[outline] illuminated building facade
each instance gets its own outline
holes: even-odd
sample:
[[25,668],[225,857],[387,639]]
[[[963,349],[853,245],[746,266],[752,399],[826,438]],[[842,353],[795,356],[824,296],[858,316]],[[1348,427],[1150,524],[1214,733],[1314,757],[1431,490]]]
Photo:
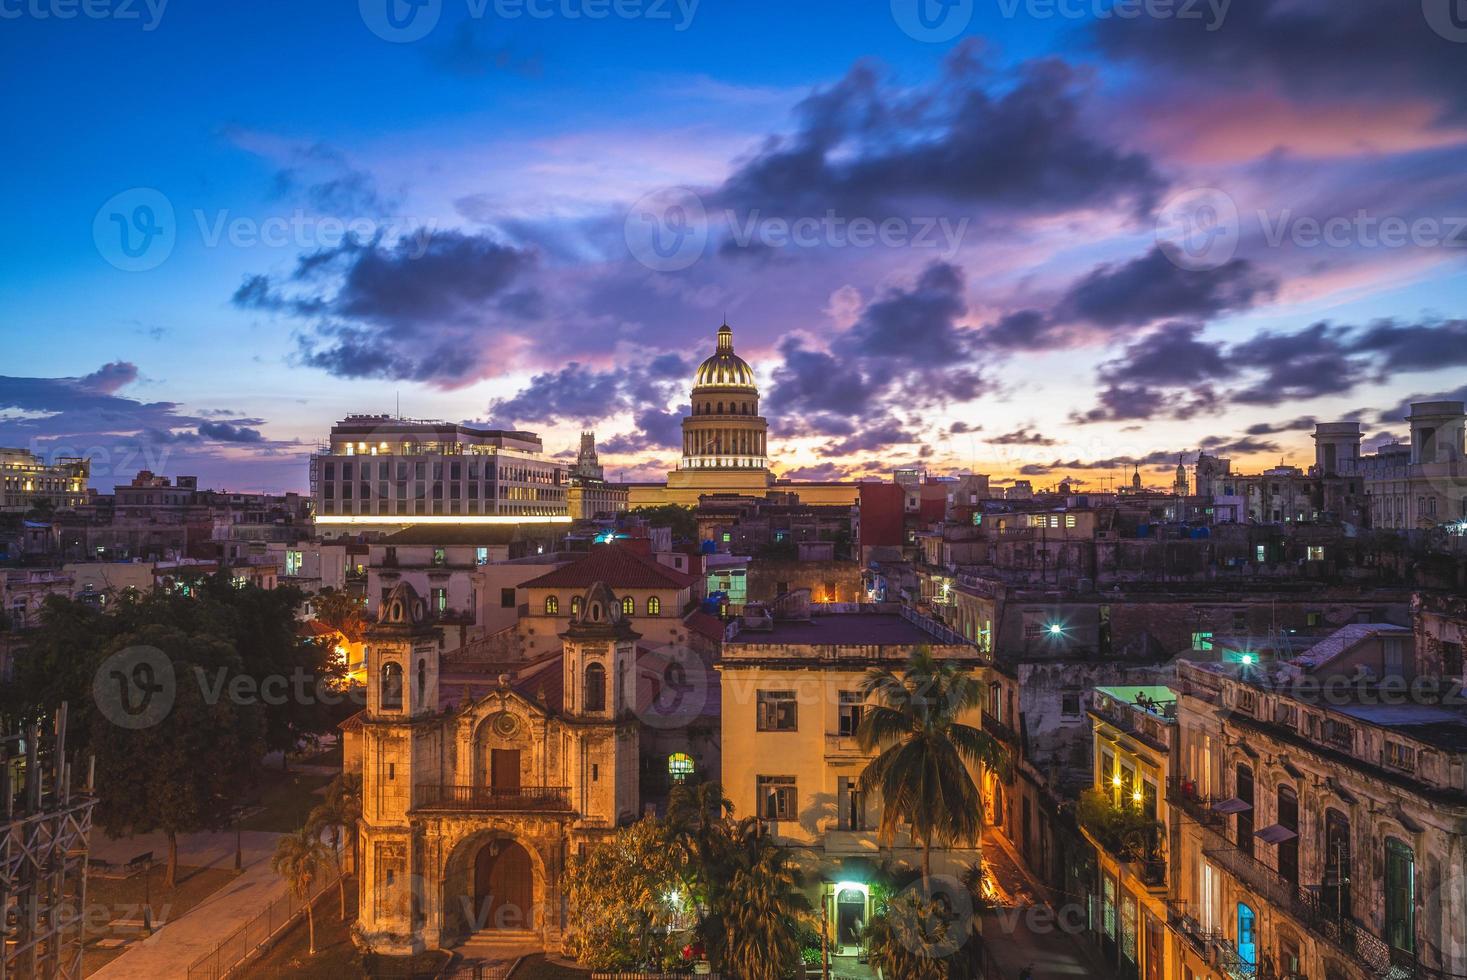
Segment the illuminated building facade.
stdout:
[[37,500],[47,501],[56,509],[80,506],[86,502],[89,461],[82,458],[60,457],[52,464],[48,464],[44,459],[25,449],[0,448],[0,512],[24,512],[32,508]]
[[567,474],[565,467],[545,454],[539,436],[529,432],[478,428],[450,423],[363,415],[349,417],[333,427],[327,449],[311,458],[311,480],[316,524],[323,535],[368,529],[389,530],[409,524],[442,523],[459,524],[567,520]]

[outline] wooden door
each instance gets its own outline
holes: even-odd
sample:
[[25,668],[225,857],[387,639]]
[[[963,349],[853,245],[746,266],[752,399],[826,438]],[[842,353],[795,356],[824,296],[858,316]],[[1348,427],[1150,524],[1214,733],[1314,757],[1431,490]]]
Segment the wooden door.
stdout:
[[497,791],[517,791],[520,787],[520,749],[491,749],[490,782],[491,788]]
[[533,870],[528,852],[515,841],[493,841],[482,847],[476,859],[475,872],[475,907],[484,917],[479,927],[488,931],[506,930],[513,931],[533,928],[534,892]]

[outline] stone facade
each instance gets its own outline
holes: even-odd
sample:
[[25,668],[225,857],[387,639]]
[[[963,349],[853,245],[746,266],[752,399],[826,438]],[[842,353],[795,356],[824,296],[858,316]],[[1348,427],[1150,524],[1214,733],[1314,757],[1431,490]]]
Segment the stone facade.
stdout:
[[439,704],[437,639],[424,604],[409,584],[401,584],[389,595],[367,640],[373,651],[373,673],[359,734],[363,764],[362,903],[355,932],[364,947],[397,954],[452,945],[474,932],[509,933],[559,950],[566,934],[562,897],[568,855],[638,816],[638,727],[635,717],[635,634],[621,614],[619,600],[603,583],[589,588],[562,637],[564,651],[515,684],[506,674],[490,692],[455,705]]

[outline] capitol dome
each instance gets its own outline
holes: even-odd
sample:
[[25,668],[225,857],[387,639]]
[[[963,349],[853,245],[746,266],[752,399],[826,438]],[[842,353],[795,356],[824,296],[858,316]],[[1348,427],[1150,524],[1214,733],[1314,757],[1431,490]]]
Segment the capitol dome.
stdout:
[[694,392],[704,388],[729,388],[756,389],[756,380],[752,368],[740,357],[734,353],[731,329],[726,323],[719,328],[715,353],[703,361],[696,371],[693,388]]

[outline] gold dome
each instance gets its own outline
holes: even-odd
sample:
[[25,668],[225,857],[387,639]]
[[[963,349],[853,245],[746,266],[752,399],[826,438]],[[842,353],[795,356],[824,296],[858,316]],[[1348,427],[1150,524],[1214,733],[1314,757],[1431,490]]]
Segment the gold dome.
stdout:
[[716,352],[700,364],[695,375],[693,391],[703,388],[732,388],[756,389],[756,379],[753,371],[745,361],[733,352],[732,329],[725,323],[718,331]]

